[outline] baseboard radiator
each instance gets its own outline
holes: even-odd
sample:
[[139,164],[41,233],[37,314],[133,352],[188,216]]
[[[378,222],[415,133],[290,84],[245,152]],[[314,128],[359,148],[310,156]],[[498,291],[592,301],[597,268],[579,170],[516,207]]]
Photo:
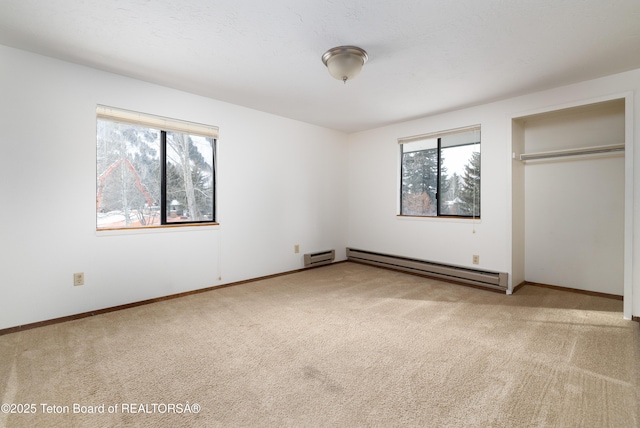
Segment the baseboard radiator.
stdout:
[[347,248],[347,259],[350,261],[373,265],[447,280],[455,282],[499,290],[506,292],[508,286],[507,282],[508,278],[508,274],[499,272],[475,269],[464,267],[431,262],[423,260],[391,255],[373,252]]
[[304,267],[312,267],[324,265],[329,264],[333,262],[335,258],[335,250],[327,250],[329,251],[324,251],[306,254],[304,254]]

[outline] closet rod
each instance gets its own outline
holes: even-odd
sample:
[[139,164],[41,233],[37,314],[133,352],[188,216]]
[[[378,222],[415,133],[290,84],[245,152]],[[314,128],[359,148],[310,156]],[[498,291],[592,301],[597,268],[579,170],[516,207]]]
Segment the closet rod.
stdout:
[[620,144],[618,145],[599,146],[591,147],[556,151],[522,154],[519,156],[521,161],[562,157],[596,154],[625,151],[625,144]]

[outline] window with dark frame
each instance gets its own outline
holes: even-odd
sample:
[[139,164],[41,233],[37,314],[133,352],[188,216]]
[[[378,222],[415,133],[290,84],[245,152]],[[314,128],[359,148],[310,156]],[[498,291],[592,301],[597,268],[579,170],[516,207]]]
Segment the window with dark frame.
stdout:
[[400,216],[480,218],[480,184],[480,143],[480,125],[418,136],[399,139],[401,154],[401,163]]
[[96,229],[120,229],[183,224],[215,224],[215,153],[217,128],[208,126],[106,107],[99,106],[97,112]]

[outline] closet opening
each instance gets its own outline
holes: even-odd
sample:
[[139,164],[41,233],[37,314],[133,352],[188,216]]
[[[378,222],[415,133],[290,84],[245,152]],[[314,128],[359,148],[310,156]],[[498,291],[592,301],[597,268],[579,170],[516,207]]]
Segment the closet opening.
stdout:
[[512,289],[523,283],[537,283],[620,297],[625,296],[625,285],[631,270],[625,272],[626,251],[630,251],[630,243],[625,241],[625,228],[631,228],[625,221],[625,212],[630,201],[624,187],[630,168],[626,161],[625,147],[629,131],[626,125],[626,98],[617,98],[604,101],[521,116],[512,119]]

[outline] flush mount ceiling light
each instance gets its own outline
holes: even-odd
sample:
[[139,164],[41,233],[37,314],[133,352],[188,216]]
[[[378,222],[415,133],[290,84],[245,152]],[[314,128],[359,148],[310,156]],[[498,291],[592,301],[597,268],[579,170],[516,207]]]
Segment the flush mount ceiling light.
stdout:
[[327,67],[331,75],[335,78],[344,82],[357,76],[361,71],[364,64],[368,58],[367,53],[361,48],[354,46],[341,46],[330,49],[322,55],[322,61]]

